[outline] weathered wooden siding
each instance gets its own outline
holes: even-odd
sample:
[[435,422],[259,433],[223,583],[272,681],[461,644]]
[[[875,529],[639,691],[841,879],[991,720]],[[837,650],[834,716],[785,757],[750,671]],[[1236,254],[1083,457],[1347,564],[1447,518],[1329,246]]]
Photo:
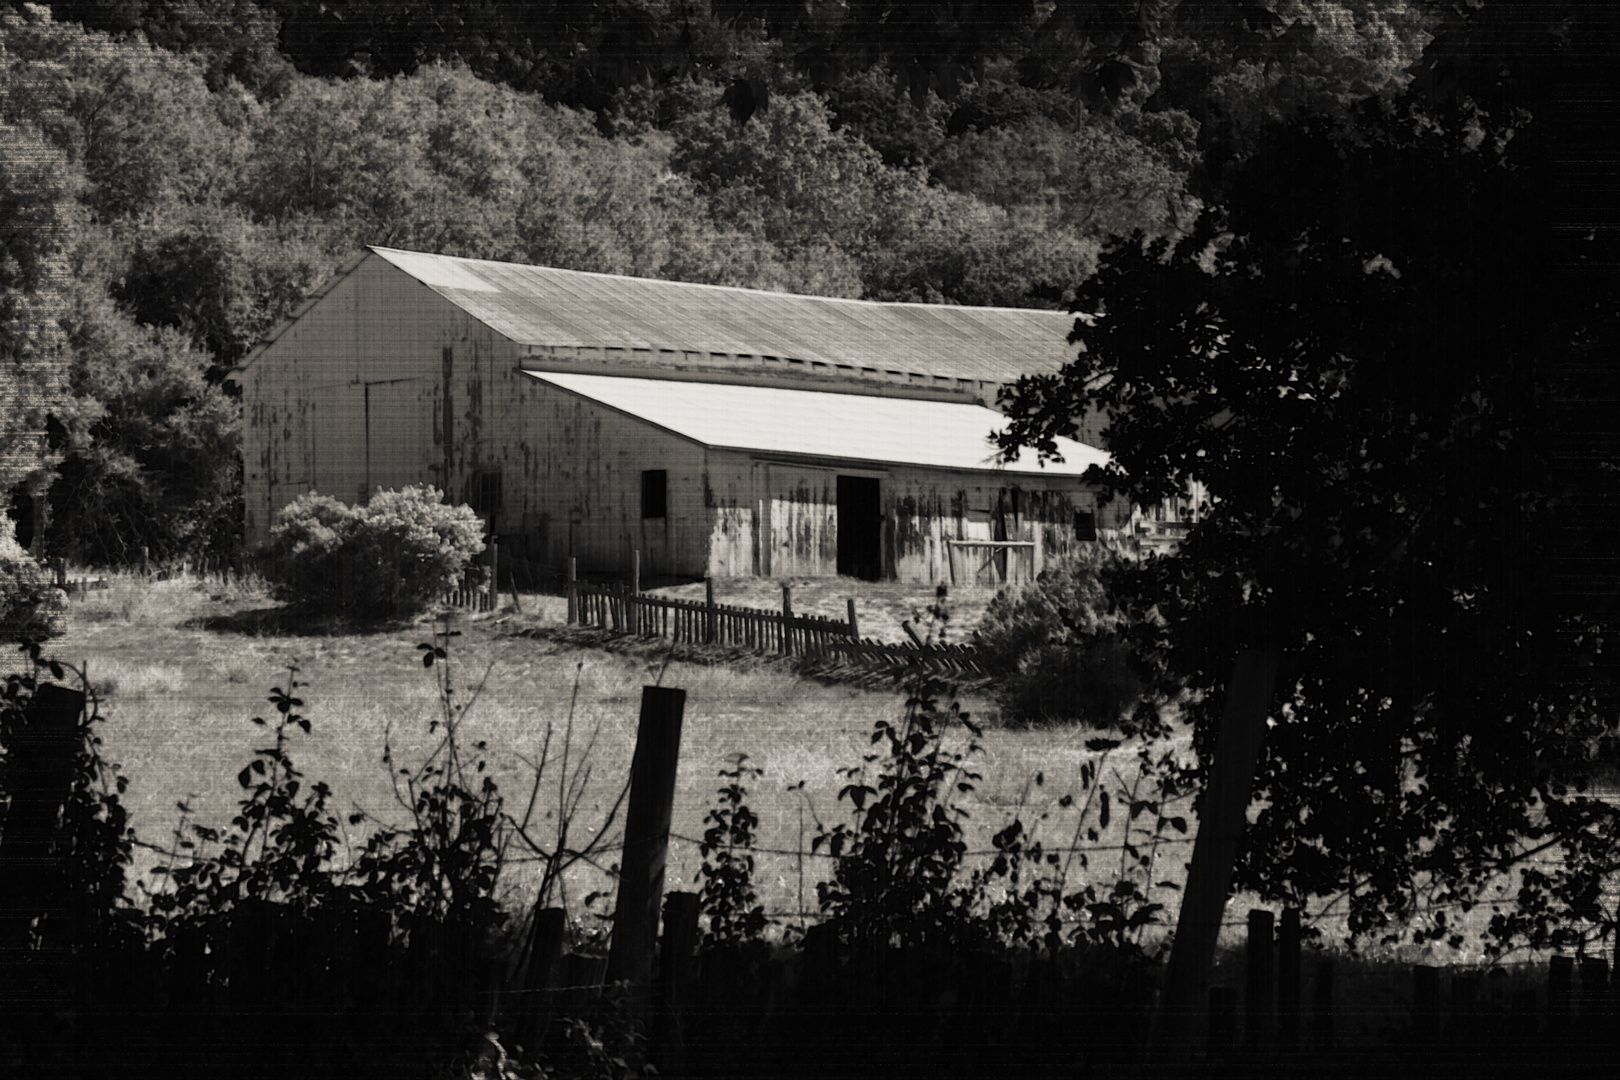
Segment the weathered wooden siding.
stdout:
[[430,482],[460,500],[483,439],[480,396],[492,372],[516,366],[518,347],[459,310],[429,288],[381,260],[370,257],[334,285],[324,298],[294,323],[242,373],[245,407],[245,536],[250,545],[266,539],[276,511],[309,489],[353,502],[378,488]]
[[[504,504],[494,523],[495,532],[509,538],[517,555],[556,568],[572,554],[583,571],[620,571],[627,565],[630,550],[641,550],[643,576],[700,576],[706,572],[712,519],[707,503],[705,450],[696,444],[568,392],[533,380],[511,368],[491,372],[483,400],[483,421],[478,439],[465,445],[472,469],[500,469]],[[667,475],[667,515],[663,518],[642,518],[641,486],[643,470],[664,470]]]
[[[753,459],[740,451],[709,451],[706,501],[711,527],[708,572],[720,575],[754,574],[784,578],[834,576],[838,565],[837,479],[841,474],[877,478],[883,515],[882,548],[885,576],[904,581],[945,583],[952,577],[947,539],[1036,541],[1035,570],[1076,550],[1075,512],[1098,513],[1092,489],[1076,480],[1062,477],[1046,481],[915,467],[846,468]],[[958,557],[958,580],[965,583],[988,556],[980,552],[975,563]],[[1110,531],[1122,527],[1118,506],[1097,516],[1098,527]],[[1027,575],[1029,560],[1008,562],[1015,578]],[[979,583],[990,584],[998,571],[993,565],[979,573]]]

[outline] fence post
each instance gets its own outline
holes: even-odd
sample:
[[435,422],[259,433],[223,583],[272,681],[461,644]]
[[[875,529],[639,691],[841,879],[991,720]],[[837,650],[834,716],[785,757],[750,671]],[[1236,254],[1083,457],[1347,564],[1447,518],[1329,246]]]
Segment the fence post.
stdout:
[[491,535],[488,542],[490,569],[490,578],[488,594],[488,611],[493,612],[498,610],[499,588],[499,545],[497,536]]
[[567,558],[565,593],[566,597],[567,625],[575,625],[578,621],[578,600],[575,557],[571,556]]
[[1440,968],[1428,965],[1418,965],[1413,967],[1413,1001],[1412,1034],[1415,1041],[1422,1043],[1432,1042],[1437,1034],[1440,1005]]
[[653,1042],[660,1075],[678,1077],[685,1074],[685,1044],[684,1015],[689,1006],[694,978],[694,965],[698,934],[699,895],[691,892],[671,892],[664,899],[664,932],[660,945],[658,981],[660,1009],[655,1021]]
[[685,696],[683,689],[644,686],[637,740],[632,760],[629,800],[624,831],[624,845],[607,972],[608,982],[627,980],[634,985],[633,1009],[643,1012],[652,968],[652,952],[659,916],[673,806]]
[[639,596],[641,592],[641,586],[640,553],[639,549],[632,549],[630,581],[631,594]]
[[80,739],[78,723],[86,702],[84,693],[49,683],[39,686],[24,711],[24,722],[7,743],[7,782],[12,803],[5,822],[5,843],[0,848],[0,976],[12,991],[32,983],[32,1005],[44,1008],[65,1008],[72,979],[65,966],[70,962],[69,943],[58,936],[41,951],[30,950],[28,940],[33,919],[41,916],[71,924],[72,896],[64,892],[58,868],[64,859],[52,842],[60,809],[72,797],[73,763]]
[[714,643],[717,638],[717,615],[714,591],[714,581],[712,576],[705,576],[705,618],[704,639],[706,643]]
[[1586,1035],[1591,1038],[1598,1038],[1603,1030],[1602,1023],[1606,1018],[1609,989],[1609,965],[1607,960],[1599,957],[1586,957],[1580,963],[1580,999],[1581,1025]]
[[1245,1043],[1251,1048],[1260,1048],[1271,1036],[1274,1004],[1274,914],[1267,909],[1252,909],[1248,912],[1245,981]]
[[858,627],[855,601],[852,596],[847,599],[847,620],[849,627],[849,637],[855,641],[860,641]]
[[1289,905],[1283,910],[1279,929],[1278,952],[1277,1007],[1280,1044],[1286,1051],[1297,1051],[1301,1042],[1301,911]]
[[149,553],[147,545],[142,545],[140,549],[141,555],[141,560],[140,564],[142,577],[146,577],[150,575],[149,558]]
[[522,1021],[519,1034],[522,1046],[531,1052],[537,1050],[546,1032],[550,1014],[548,992],[554,984],[554,974],[561,958],[567,912],[561,908],[545,908],[536,911],[523,987],[524,995],[521,1012]]
[[1236,992],[1229,987],[1213,986],[1208,990],[1208,1052],[1211,1058],[1220,1059],[1228,1057],[1236,1045]]
[[1555,956],[1551,958],[1548,985],[1548,1033],[1560,1036],[1568,1034],[1572,1021],[1575,1001],[1574,988],[1575,959],[1568,956]]
[[793,655],[791,619],[792,620],[791,586],[785,583],[782,587],[782,639],[781,650],[784,655]]
[[1334,1041],[1334,981],[1335,971],[1334,962],[1331,958],[1323,957],[1316,962],[1312,1012],[1313,1042],[1316,1052],[1323,1053],[1330,1051]]

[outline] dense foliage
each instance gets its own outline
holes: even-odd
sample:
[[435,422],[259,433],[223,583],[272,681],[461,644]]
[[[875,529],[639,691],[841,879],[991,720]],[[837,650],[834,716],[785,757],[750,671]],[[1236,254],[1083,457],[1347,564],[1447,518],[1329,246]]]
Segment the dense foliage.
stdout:
[[238,415],[226,375],[273,325],[366,243],[596,271],[874,299],[1035,306],[1063,304],[1120,234],[1178,235],[1194,223],[1232,155],[1249,152],[1263,121],[1398,90],[1427,33],[1423,5],[1405,0],[1007,4],[747,4],[625,0],[616,4],[210,0],[68,3],[0,7],[0,218],[0,490],[49,491],[51,552],[98,564],[231,551],[239,531]]
[[335,612],[367,618],[407,617],[422,612],[458,581],[473,556],[483,551],[482,522],[467,505],[445,506],[433,487],[409,487],[396,491],[378,491],[366,504],[352,507],[330,497],[310,492],[281,509],[272,528],[266,571],[281,597],[313,611]]
[[1612,807],[1579,793],[1589,765],[1576,750],[1604,735],[1607,710],[1593,673],[1614,593],[1564,557],[1613,558],[1612,532],[1579,511],[1603,483],[1570,471],[1569,403],[1594,391],[1568,384],[1570,370],[1602,367],[1618,323],[1612,247],[1570,241],[1570,219],[1591,221],[1594,207],[1565,204],[1580,161],[1614,125],[1559,111],[1570,100],[1614,102],[1616,22],[1603,6],[1459,5],[1409,94],[1343,115],[1315,114],[1264,130],[1253,154],[1224,171],[1220,201],[1184,236],[1117,248],[1081,293],[1077,360],[1058,377],[1025,379],[1007,395],[1014,444],[1036,444],[1068,429],[1082,399],[1111,409],[1112,487],[1149,502],[1202,480],[1217,501],[1174,559],[1141,566],[1132,592],[1156,602],[1168,623],[1153,646],[1205,696],[1193,708],[1199,754],[1208,761],[1233,660],[1244,649],[1277,649],[1285,661],[1254,792],[1263,805],[1240,857],[1239,882],[1274,896],[1349,894],[1352,927],[1363,931],[1427,916],[1430,932],[1446,936],[1446,911],[1488,902],[1485,883],[1543,850],[1561,850],[1560,867],[1526,869],[1516,915],[1499,914],[1492,927],[1497,946],[1611,934],[1616,918],[1598,889],[1620,863],[1620,824]]

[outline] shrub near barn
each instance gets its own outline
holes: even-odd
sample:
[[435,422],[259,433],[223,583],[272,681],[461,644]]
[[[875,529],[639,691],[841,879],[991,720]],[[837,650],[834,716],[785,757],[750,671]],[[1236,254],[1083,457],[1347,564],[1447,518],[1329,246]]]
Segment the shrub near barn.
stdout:
[[444,505],[439,491],[431,486],[416,486],[376,492],[367,504],[351,507],[335,499],[312,492],[293,501],[279,512],[271,533],[267,573],[280,598],[305,608],[333,610],[365,618],[407,617],[422,612],[463,574],[472,557],[483,551],[482,523],[470,507]]
[[1003,590],[988,605],[977,635],[982,663],[997,676],[997,698],[1004,717],[1017,723],[1044,724],[1078,720],[1090,727],[1107,728],[1122,723],[1135,730],[1134,710],[1146,703],[1150,708],[1175,694],[1177,688],[1161,666],[1132,651],[1132,631],[1156,613],[1124,611],[1116,601],[1109,586],[1110,576],[1138,557],[1097,544],[1094,548],[1042,572],[1035,582],[1017,591]]

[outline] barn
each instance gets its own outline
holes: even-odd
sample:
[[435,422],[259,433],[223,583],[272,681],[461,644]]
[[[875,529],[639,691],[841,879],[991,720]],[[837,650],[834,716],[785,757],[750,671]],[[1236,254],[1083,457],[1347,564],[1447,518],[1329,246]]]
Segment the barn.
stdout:
[[1085,442],[1062,441],[1063,462],[997,462],[989,436],[1005,420],[992,406],[998,387],[1024,373],[1056,371],[1066,358],[1072,317],[1057,312],[842,300],[569,271],[373,247],[339,273],[252,353],[233,374],[244,398],[245,540],[263,543],[279,508],[309,490],[357,502],[376,490],[428,482],[483,514],[509,565],[555,569],[574,556],[583,572],[616,570],[637,549],[645,576],[831,576],[941,583],[982,572],[1019,577],[1105,532],[1128,527],[1130,510],[1120,502],[1102,507],[1083,473],[1107,455]]

